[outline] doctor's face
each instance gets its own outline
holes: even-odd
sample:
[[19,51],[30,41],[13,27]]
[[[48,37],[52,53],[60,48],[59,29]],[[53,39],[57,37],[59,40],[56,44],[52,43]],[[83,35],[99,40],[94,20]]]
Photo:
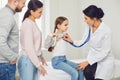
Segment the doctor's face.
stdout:
[[91,18],[85,15],[84,16],[85,21],[89,26],[93,26],[94,24],[94,19]]

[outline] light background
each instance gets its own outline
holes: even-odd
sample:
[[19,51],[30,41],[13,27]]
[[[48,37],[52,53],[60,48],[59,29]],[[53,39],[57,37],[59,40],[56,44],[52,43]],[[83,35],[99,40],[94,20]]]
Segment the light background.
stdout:
[[[105,13],[105,15],[103,19],[104,22],[111,28],[112,32],[112,52],[114,55],[116,59],[120,59],[120,19],[119,21],[120,17],[120,0],[41,0],[45,3],[44,4],[45,9],[41,20],[38,21],[39,28],[42,30],[43,34],[43,41],[44,43],[44,39],[47,34],[53,31],[54,26],[54,22],[56,18],[56,17],[60,16],[64,16],[68,18],[69,20],[69,29],[68,31],[73,39],[76,40],[77,40],[81,39],[84,31],[85,26],[87,26],[85,22],[84,21],[82,10],[83,10],[90,5],[95,5],[102,8]],[[81,59],[86,57],[88,48],[85,46],[81,48],[75,48],[68,45],[67,52],[68,52],[67,55],[68,59]],[[22,12],[23,13],[17,14],[16,15],[17,21],[20,28],[21,22],[20,22],[21,20],[23,15],[27,8],[25,7]],[[46,61],[50,61],[52,56],[52,53],[47,52],[47,50],[43,49],[44,57],[48,60]],[[7,0],[0,0],[0,8],[1,8],[6,4]],[[116,80],[120,80],[120,79],[116,79]],[[29,0],[27,0],[28,3]]]
[[[95,5],[101,8],[102,8],[105,13],[105,15],[103,19],[104,22],[111,28],[112,32],[112,52],[114,55],[116,59],[120,59],[120,40],[120,19],[120,4],[119,6],[120,0],[42,0],[42,1],[44,4],[44,10],[43,14],[42,19],[36,20],[39,22],[37,22],[40,29],[42,30],[43,34],[43,41],[44,43],[44,39],[48,33],[52,32],[54,27],[54,22],[56,18],[56,17],[60,16],[64,16],[68,18],[69,20],[69,29],[68,31],[71,36],[74,40],[78,40],[81,39],[84,31],[84,28],[87,26],[85,22],[84,23],[84,19],[82,11],[83,10],[90,5]],[[67,54],[68,58],[70,59],[74,59],[85,58],[87,54],[87,49],[89,49],[85,46],[81,48],[75,48],[68,45]],[[24,14],[27,8],[27,4],[26,5],[24,9],[23,9],[22,13],[16,14],[17,21],[19,25],[20,28],[21,24],[21,21]],[[48,61],[49,59],[50,61],[52,53],[50,54],[44,49],[43,48],[44,55]],[[7,2],[7,0],[0,0],[0,8],[2,8]],[[27,3],[28,3],[29,0],[27,0]]]

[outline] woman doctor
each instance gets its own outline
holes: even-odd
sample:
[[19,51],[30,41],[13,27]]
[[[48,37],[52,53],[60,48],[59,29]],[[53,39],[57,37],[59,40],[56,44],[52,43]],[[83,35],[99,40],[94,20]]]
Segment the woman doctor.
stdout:
[[86,61],[84,61],[78,64],[78,68],[79,70],[83,70],[84,72],[84,73],[86,80],[110,80],[112,76],[112,73],[114,65],[114,58],[112,54],[111,53],[111,33],[110,28],[106,25],[105,24],[101,19],[104,15],[104,13],[102,9],[95,6],[95,5],[91,5],[89,6],[84,10],[83,10],[85,21],[89,26],[86,30],[85,33],[85,35],[82,40],[77,41],[73,41],[70,37],[71,36],[67,35],[64,38],[65,40],[69,42],[76,47],[80,47],[86,43],[90,44],[89,45],[89,50],[88,55]]

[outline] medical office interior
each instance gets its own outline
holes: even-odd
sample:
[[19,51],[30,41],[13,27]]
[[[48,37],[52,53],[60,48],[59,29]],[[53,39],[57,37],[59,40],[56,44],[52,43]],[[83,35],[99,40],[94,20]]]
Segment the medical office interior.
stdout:
[[[50,32],[53,32],[54,24],[54,20],[55,22],[56,17],[60,16],[64,16],[68,18],[69,22],[69,27],[68,32],[74,40],[78,40],[81,39],[85,28],[87,26],[85,22],[84,21],[84,17],[82,11],[83,10],[88,6],[91,5],[95,5],[102,8],[105,14],[102,20],[111,28],[112,32],[112,52],[115,57],[115,64],[116,64],[115,68],[117,72],[113,72],[114,74],[113,79],[111,80],[120,80],[120,74],[119,70],[120,64],[120,31],[120,21],[119,23],[120,15],[120,4],[119,6],[120,0],[41,0],[44,4],[44,9],[42,17],[38,21],[37,19],[37,23],[39,27],[42,32],[43,38],[43,44],[46,37]],[[69,60],[72,60],[85,59],[87,55],[87,51],[88,47],[86,45],[80,48],[75,48],[69,45],[67,47],[67,56]],[[27,8],[27,4],[29,0],[26,0],[26,5],[21,13],[15,15],[16,20],[20,29],[21,23],[21,21],[25,12]],[[43,54],[47,61],[50,62],[52,55],[52,53],[50,53],[44,48],[44,44],[42,50],[43,50]],[[0,0],[0,10],[7,2],[7,0]],[[18,72],[17,71],[16,76],[18,76]]]

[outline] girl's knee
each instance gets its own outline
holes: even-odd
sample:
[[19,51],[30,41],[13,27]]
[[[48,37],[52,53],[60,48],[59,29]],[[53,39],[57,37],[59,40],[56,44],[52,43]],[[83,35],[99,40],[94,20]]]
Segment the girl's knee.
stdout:
[[77,79],[78,77],[78,71],[76,70],[72,71],[71,72],[71,76],[72,76]]

